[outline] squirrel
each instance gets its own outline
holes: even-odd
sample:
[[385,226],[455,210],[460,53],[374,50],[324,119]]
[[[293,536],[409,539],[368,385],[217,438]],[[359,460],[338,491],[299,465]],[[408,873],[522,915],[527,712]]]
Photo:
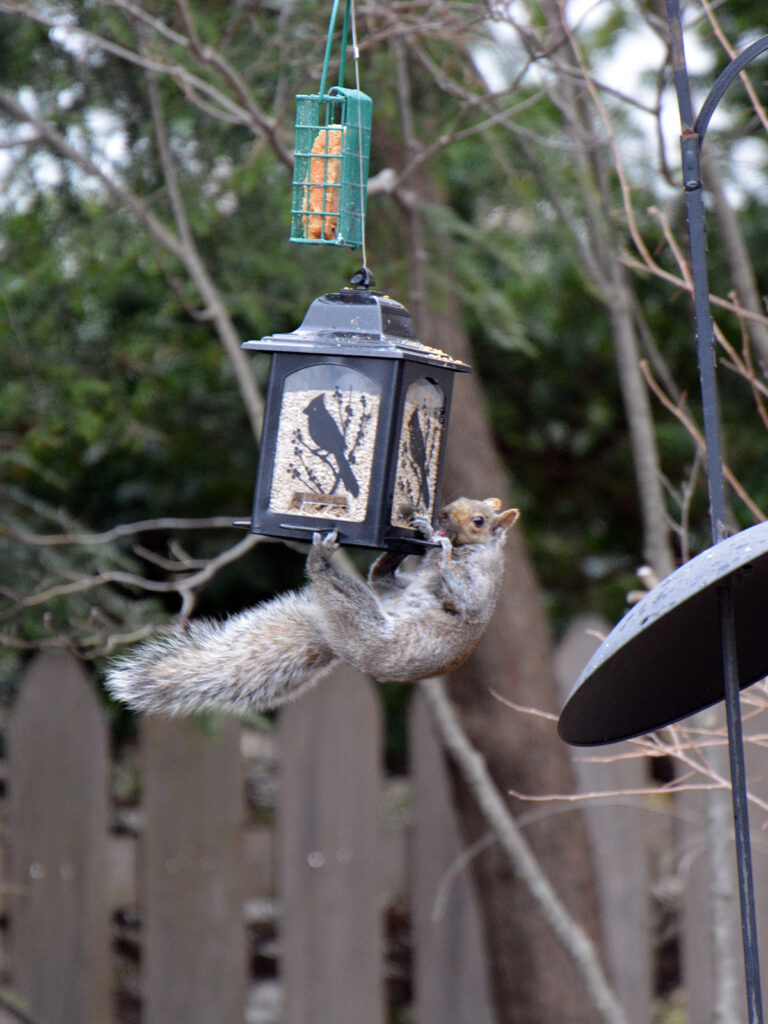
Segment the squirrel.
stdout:
[[436,531],[425,516],[412,516],[413,526],[438,546],[429,550],[412,573],[398,571],[405,554],[385,552],[373,563],[366,584],[331,565],[331,556],[338,546],[336,532],[314,535],[307,561],[308,585],[236,614],[221,622],[193,621],[182,630],[150,640],[112,665],[104,682],[110,694],[138,711],[173,715],[211,709],[239,712],[266,710],[298,696],[325,676],[341,660],[382,681],[409,682],[455,670],[469,657],[490,620],[501,588],[505,534],[518,518],[518,509],[503,510],[500,499],[474,500],[461,497],[439,511]]

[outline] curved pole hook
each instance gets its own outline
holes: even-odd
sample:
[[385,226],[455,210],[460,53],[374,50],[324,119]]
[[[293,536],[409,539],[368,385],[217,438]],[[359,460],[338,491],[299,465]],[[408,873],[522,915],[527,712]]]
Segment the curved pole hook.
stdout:
[[712,116],[720,100],[731,83],[751,61],[768,49],[768,35],[765,35],[750,45],[730,62],[717,78],[704,103],[693,127],[694,132],[698,135],[702,144]]

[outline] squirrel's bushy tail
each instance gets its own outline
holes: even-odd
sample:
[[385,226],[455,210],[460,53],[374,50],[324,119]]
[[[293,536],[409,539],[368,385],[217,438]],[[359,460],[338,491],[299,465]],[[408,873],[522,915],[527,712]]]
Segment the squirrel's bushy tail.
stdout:
[[152,639],[112,666],[105,681],[106,687],[115,698],[142,712],[166,714],[184,714],[208,708],[215,708],[241,712],[270,708],[296,696],[318,681],[337,661],[316,625],[311,599],[306,591],[286,594],[233,616],[223,622],[197,621],[190,623],[184,631]]

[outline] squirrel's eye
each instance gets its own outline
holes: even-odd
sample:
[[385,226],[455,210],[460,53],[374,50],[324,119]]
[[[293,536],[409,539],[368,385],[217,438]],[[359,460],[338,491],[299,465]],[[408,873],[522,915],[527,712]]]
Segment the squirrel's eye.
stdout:
[[471,521],[474,526],[479,528],[483,526],[485,522],[485,517],[478,515],[472,517]]

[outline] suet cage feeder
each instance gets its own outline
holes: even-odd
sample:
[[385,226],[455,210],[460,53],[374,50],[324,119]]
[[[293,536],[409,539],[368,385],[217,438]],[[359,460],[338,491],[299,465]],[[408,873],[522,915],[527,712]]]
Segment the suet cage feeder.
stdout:
[[325,89],[339,1],[335,0],[331,17],[319,93],[310,95],[298,95],[295,134],[294,169],[291,214],[291,242],[357,247],[363,245],[372,116],[372,100],[358,89],[344,88],[344,74],[350,7],[348,0],[342,32],[338,85]]
[[314,299],[299,329],[244,343],[243,349],[272,353],[261,447],[250,530],[256,534],[307,540],[313,532],[337,531],[342,544],[423,554],[425,541],[411,524],[414,513],[433,519],[439,497],[454,373],[470,370],[467,365],[417,340],[408,310],[389,296],[362,288],[348,288]]

